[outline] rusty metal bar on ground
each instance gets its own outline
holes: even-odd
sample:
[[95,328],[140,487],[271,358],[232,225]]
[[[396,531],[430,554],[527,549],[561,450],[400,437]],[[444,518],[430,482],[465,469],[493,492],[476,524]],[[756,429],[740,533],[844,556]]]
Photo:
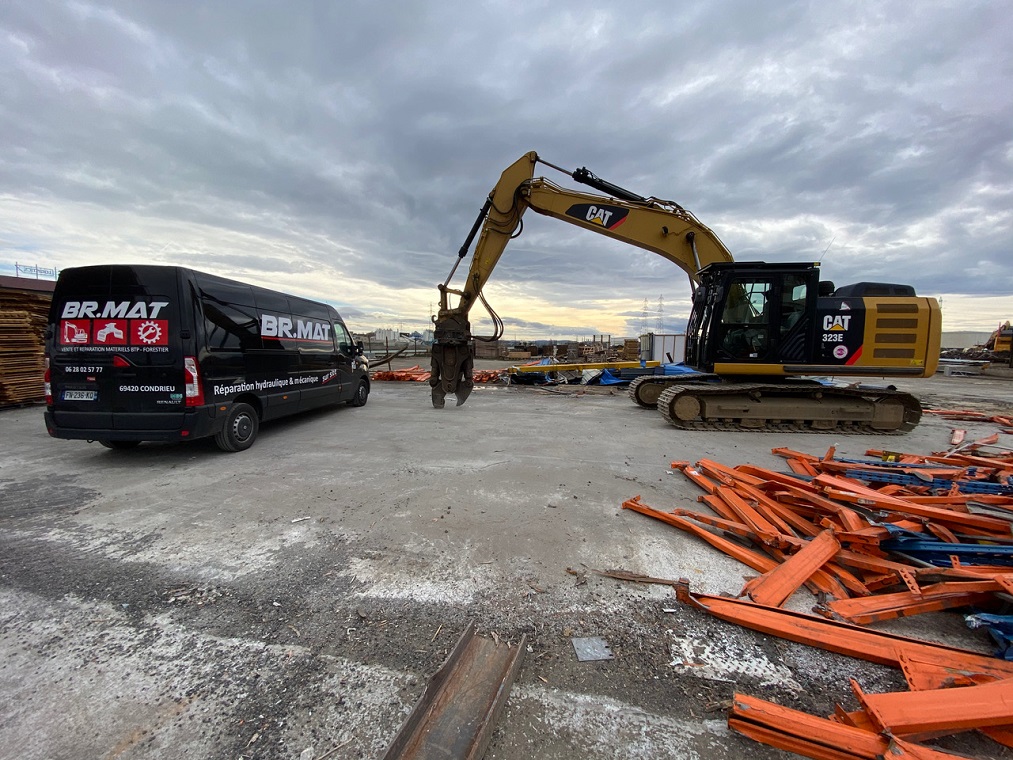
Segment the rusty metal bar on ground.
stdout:
[[514,647],[476,635],[475,625],[471,622],[445,662],[429,681],[422,696],[383,756],[383,760],[478,760],[484,755],[497,720],[522,663],[525,650],[525,637]]

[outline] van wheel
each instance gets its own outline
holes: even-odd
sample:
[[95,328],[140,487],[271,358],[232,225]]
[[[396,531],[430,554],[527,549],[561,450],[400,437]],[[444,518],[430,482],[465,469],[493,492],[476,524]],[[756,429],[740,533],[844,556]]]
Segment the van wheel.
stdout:
[[353,397],[347,402],[349,406],[358,407],[362,407],[367,403],[369,392],[367,384],[365,380],[360,380]]
[[255,410],[249,404],[239,403],[231,407],[226,419],[224,427],[215,437],[216,443],[221,450],[228,452],[236,452],[245,450],[252,446],[259,429],[259,419]]
[[127,450],[135,448],[140,444],[140,441],[132,440],[100,440],[99,443],[106,448],[117,450]]

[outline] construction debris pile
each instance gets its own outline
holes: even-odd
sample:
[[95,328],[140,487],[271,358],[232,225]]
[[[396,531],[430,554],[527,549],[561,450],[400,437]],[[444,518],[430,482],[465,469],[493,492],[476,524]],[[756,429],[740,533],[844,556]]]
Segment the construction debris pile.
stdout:
[[1008,320],[996,329],[983,344],[973,346],[961,349],[943,349],[940,355],[943,360],[961,360],[982,361],[1002,365],[1006,365],[1013,361],[1013,354],[1011,354],[1011,344],[1013,344],[1013,327]]
[[49,295],[14,292],[4,293],[0,302],[0,406],[13,405],[43,401],[45,397],[42,380],[44,371],[44,338],[49,300]]
[[[1013,617],[1004,613],[1013,588],[1013,450],[997,446],[997,435],[927,456],[870,449],[865,460],[837,457],[833,447],[822,457],[786,449],[772,450],[786,459],[790,474],[748,465],[731,467],[705,459],[671,464],[704,492],[699,498],[715,515],[685,509],[659,510],[634,497],[622,505],[692,534],[760,573],[745,584],[738,599],[692,594],[687,581],[674,582],[679,600],[720,618],[775,636],[901,669],[910,691],[869,695],[852,679],[857,711],[840,707],[828,718],[813,716],[747,695],[735,694],[728,726],[765,744],[814,758],[954,757],[921,742],[948,734],[976,729],[1008,748],[1013,746]],[[866,627],[886,620],[949,609],[973,610],[965,619],[968,627],[988,630],[996,647],[996,657],[877,631]],[[818,596],[814,615],[782,607],[802,585]]]
[[[430,370],[424,369],[418,364],[408,368],[396,370],[373,371],[370,376],[372,380],[384,381],[427,382],[431,376]],[[473,370],[473,379],[475,383],[492,383],[501,381],[505,378],[507,370]]]
[[[1002,432],[1013,435],[1013,415],[995,415],[973,410],[936,410],[925,410],[925,413],[935,415],[950,421],[967,421],[993,423],[1002,426]],[[955,429],[951,441],[951,445],[956,445],[962,443],[966,434],[965,430]],[[997,444],[997,440],[990,442]]]

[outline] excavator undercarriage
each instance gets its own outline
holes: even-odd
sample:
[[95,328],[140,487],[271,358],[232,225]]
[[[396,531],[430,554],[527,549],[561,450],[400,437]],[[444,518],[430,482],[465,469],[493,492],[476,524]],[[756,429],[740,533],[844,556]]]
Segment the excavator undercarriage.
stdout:
[[859,433],[904,433],[914,428],[922,416],[921,404],[914,396],[891,388],[877,388],[865,386],[837,387],[804,380],[775,383],[723,382],[718,376],[700,373],[670,377],[643,376],[634,380],[629,389],[629,397],[642,408],[656,408],[669,423],[681,429],[694,430],[719,430]]

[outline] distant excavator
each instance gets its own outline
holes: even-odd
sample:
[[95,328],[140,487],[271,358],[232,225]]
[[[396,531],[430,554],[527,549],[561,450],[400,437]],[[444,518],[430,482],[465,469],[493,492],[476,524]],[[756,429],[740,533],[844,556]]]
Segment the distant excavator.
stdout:
[[[685,363],[693,370],[689,375],[644,375],[631,382],[630,397],[642,407],[656,407],[669,423],[684,429],[836,430],[843,432],[904,432],[913,428],[921,418],[921,405],[914,396],[889,388],[821,382],[807,378],[827,376],[845,378],[878,377],[911,378],[932,376],[938,366],[942,317],[936,299],[917,296],[910,285],[864,282],[835,289],[832,283],[820,281],[818,263],[737,262],[715,233],[676,202],[641,196],[602,180],[583,167],[572,172],[543,160],[530,151],[505,170],[483,206],[446,281],[440,285],[440,308],[436,316],[431,379],[433,407],[442,408],[449,393],[462,405],[471,393],[474,361],[469,311],[480,300],[491,316],[497,334],[477,340],[497,340],[504,326],[481,292],[510,240],[519,234],[523,213],[530,210],[659,254],[688,273],[694,301],[688,324]],[[533,172],[540,162],[605,195],[566,189]],[[478,240],[466,279],[460,290],[449,285],[477,234]]]

